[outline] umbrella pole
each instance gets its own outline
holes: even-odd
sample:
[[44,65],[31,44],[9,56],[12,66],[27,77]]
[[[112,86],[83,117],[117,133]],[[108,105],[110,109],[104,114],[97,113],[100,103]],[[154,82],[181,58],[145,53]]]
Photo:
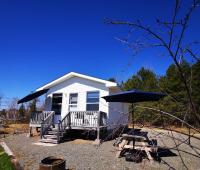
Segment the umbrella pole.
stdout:
[[[133,134],[134,136],[134,104],[132,102],[132,124]],[[133,148],[134,150],[135,143],[135,139],[133,137]]]
[[132,102],[132,128],[134,132],[134,104]]

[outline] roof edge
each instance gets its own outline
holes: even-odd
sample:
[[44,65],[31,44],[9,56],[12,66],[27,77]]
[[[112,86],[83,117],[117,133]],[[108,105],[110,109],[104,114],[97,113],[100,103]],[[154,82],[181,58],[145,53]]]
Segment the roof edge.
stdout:
[[114,87],[118,86],[117,83],[106,80],[101,79],[90,76],[89,76],[82,74],[74,72],[69,72],[71,73],[66,74],[63,76],[52,81],[53,82],[48,83],[41,87],[36,89],[36,91],[37,91],[53,87],[54,86],[67,80],[73,77],[78,77],[89,80],[94,81],[105,84],[107,88],[108,87]]

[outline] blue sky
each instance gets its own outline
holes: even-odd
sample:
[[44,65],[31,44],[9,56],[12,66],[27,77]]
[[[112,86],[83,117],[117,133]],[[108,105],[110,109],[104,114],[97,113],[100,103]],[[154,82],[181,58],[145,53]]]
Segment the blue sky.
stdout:
[[[133,20],[140,19],[147,24],[153,25],[156,18],[160,17],[167,18],[172,11],[173,1],[147,0],[106,0],[96,1],[89,0],[83,1],[53,0],[45,0],[41,1],[35,0],[19,0],[13,1],[7,0],[0,3],[0,61],[1,65],[0,78],[0,93],[7,97],[22,97],[38,87],[60,76],[72,71],[81,73],[105,79],[113,77],[120,81],[125,80],[142,66],[149,68],[161,75],[172,61],[166,57],[163,57],[159,49],[151,50],[144,50],[136,56],[132,56],[131,51],[127,50],[126,46],[115,39],[119,37],[127,36],[128,32],[127,28],[120,26],[104,25],[104,18],[127,20]],[[195,38],[199,37],[199,11],[194,14],[191,27],[192,33],[186,38]]]

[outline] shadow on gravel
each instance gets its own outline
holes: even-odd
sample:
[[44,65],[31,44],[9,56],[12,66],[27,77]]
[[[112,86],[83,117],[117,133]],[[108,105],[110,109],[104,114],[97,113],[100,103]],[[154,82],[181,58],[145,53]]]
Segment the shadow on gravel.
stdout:
[[67,133],[63,141],[64,142],[73,141],[77,139],[90,140],[95,140],[96,138],[96,133],[92,131],[87,131],[75,130],[71,130],[71,131]]
[[157,152],[160,158],[161,156],[161,158],[164,157],[168,157],[179,156],[177,154],[166,148],[158,148],[158,151]]

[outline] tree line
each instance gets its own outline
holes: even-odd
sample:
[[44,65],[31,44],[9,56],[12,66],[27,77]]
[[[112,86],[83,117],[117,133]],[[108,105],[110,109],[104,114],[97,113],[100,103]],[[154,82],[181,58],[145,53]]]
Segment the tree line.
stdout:
[[[121,83],[122,90],[127,90],[136,89],[144,91],[148,91],[161,92],[168,95],[158,102],[152,102],[138,103],[138,105],[143,106],[147,106],[160,109],[167,112],[172,114],[185,121],[193,125],[199,126],[200,122],[196,118],[193,113],[190,105],[185,87],[183,83],[185,83],[181,79],[177,66],[175,64],[171,64],[166,71],[164,75],[160,76],[155,73],[151,70],[143,67],[135,74],[134,74],[126,81]],[[200,69],[200,60],[192,64],[184,60],[179,64],[183,72],[190,89],[193,102],[198,115],[200,115],[200,75],[199,77]],[[167,125],[172,124],[177,125],[181,125],[181,122],[162,115],[153,111],[145,109],[137,108],[135,111],[136,116],[135,117],[136,122],[141,122],[156,125],[162,125],[166,124]]]
[[37,106],[37,103],[38,99],[33,100],[27,103],[28,104],[23,104],[23,103],[19,105],[17,103],[18,99],[17,98],[13,98],[10,103],[7,107],[8,108],[0,110],[0,117],[8,121],[14,122],[18,121],[19,122],[25,122],[29,123],[30,119],[30,117],[31,113],[36,112],[38,110],[42,110],[43,108],[43,106]]

